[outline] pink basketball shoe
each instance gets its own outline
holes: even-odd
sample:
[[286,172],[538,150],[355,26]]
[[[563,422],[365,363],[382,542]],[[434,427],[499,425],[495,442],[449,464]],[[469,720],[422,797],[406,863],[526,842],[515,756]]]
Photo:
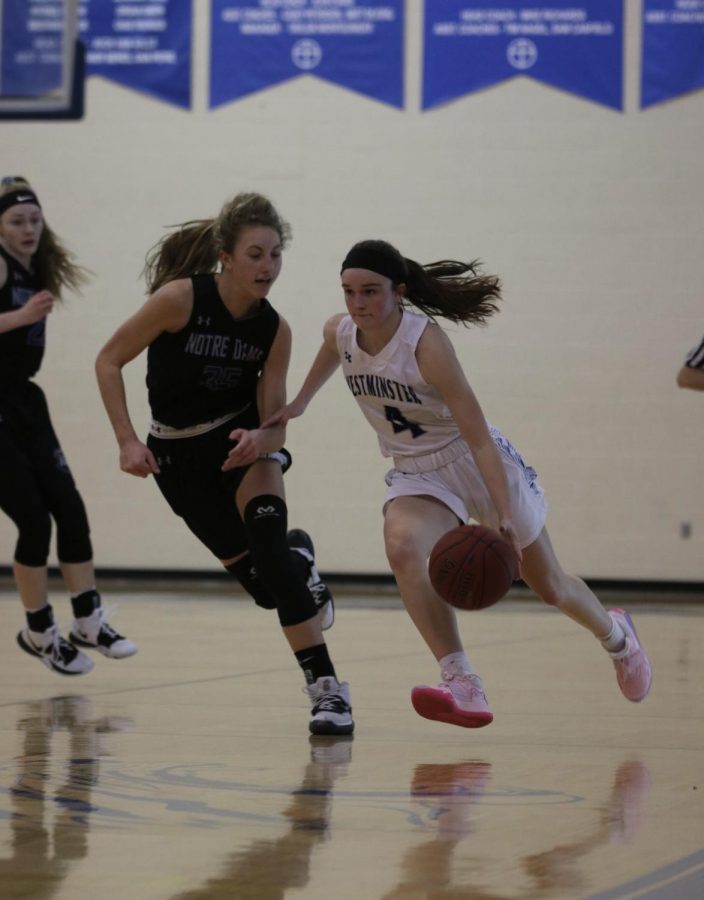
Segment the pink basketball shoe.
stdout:
[[419,715],[429,719],[470,728],[479,728],[492,723],[493,715],[488,704],[481,679],[478,675],[472,674],[457,675],[444,672],[443,681],[437,688],[424,685],[414,687],[411,696],[413,707]]
[[614,665],[619,686],[624,696],[632,702],[640,702],[647,696],[650,690],[652,679],[652,667],[645,652],[640,643],[630,616],[622,609],[617,608],[609,610],[609,614],[624,630],[626,637],[624,649],[610,654]]

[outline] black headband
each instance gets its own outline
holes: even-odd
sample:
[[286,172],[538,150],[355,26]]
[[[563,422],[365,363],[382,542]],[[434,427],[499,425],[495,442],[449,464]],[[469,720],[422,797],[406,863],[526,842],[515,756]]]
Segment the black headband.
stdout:
[[355,268],[369,270],[388,278],[396,285],[405,282],[407,276],[403,259],[382,251],[363,246],[361,247],[354,247],[350,250],[342,264],[341,273],[346,269]]
[[6,194],[0,197],[0,216],[8,209],[13,206],[20,204],[33,204],[41,208],[39,201],[35,193],[30,189],[17,188]]

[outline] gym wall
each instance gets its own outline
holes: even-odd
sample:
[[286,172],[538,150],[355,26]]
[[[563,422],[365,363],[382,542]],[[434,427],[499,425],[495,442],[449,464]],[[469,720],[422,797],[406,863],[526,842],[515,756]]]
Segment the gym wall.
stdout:
[[[242,189],[265,192],[293,224],[294,238],[270,300],[293,328],[294,346],[288,392],[295,394],[320,343],[324,319],[344,308],[337,273],[349,245],[366,237],[384,237],[421,263],[443,258],[482,259],[486,271],[501,274],[505,290],[501,313],[484,329],[447,328],[487,416],[538,471],[549,502],[548,528],[564,567],[587,578],[704,581],[704,490],[700,464],[704,437],[704,395],[677,389],[674,379],[686,353],[704,334],[704,90],[647,109],[639,110],[640,2],[628,2],[624,112],[618,112],[523,77],[425,112],[420,110],[421,4],[407,3],[406,107],[401,111],[306,75],[211,111],[207,108],[208,3],[195,4],[194,107],[187,112],[93,76],[87,82],[85,119],[75,122],[2,122],[2,174],[24,174],[36,188],[51,226],[95,275],[82,297],[72,297],[50,317],[47,354],[38,381],[45,389],[62,444],[89,511],[97,567],[212,570],[219,566],[168,509],[154,484],[119,472],[117,448],[97,391],[92,364],[101,345],[145,299],[140,273],[146,252],[172,224],[216,214],[223,202]],[[386,573],[381,510],[387,463],[340,375],[323,388],[303,419],[290,424],[287,443],[295,462],[286,479],[291,525],[311,531],[322,571],[346,573]],[[144,355],[124,369],[130,408],[138,432],[147,433]],[[15,538],[14,526],[3,516],[0,520],[0,565],[11,565]]]

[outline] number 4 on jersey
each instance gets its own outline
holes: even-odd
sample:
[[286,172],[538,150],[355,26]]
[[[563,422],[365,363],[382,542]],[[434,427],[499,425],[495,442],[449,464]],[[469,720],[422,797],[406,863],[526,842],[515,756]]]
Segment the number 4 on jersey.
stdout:
[[398,434],[406,430],[410,430],[412,438],[416,438],[427,432],[419,425],[406,419],[399,409],[385,404],[384,408],[387,420],[391,423],[394,433]]

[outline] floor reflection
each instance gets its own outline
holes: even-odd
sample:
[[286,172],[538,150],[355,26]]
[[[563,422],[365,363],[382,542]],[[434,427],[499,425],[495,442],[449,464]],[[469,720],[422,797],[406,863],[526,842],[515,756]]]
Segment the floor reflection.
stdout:
[[[454,764],[420,764],[416,766],[410,787],[410,795],[413,801],[414,815],[419,825],[433,824],[435,833],[431,839],[408,849],[402,861],[402,878],[398,885],[383,896],[383,900],[407,900],[430,897],[437,898],[467,896],[466,887],[462,885],[462,894],[458,894],[452,883],[452,858],[458,844],[475,830],[474,820],[478,804],[488,787],[492,776],[492,764],[484,761],[464,761]],[[482,897],[481,893],[471,893],[472,897]]]
[[83,696],[59,696],[24,704],[16,728],[22,734],[22,750],[16,759],[17,772],[14,784],[3,793],[9,794],[10,844],[12,857],[0,859],[0,881],[3,899],[29,897],[38,900],[51,897],[58,889],[74,861],[87,856],[90,819],[92,811],[91,794],[98,781],[101,756],[107,755],[103,746],[104,738],[112,732],[128,729],[133,724],[131,719],[112,717],[93,718],[91,700]]
[[649,770],[641,760],[632,759],[622,762],[614,773],[610,795],[599,813],[595,827],[582,839],[572,843],[558,845],[548,851],[527,857],[523,863],[534,889],[530,896],[541,896],[548,892],[588,890],[590,885],[585,883],[584,874],[577,863],[594,849],[605,844],[627,844],[633,840],[641,823],[644,805],[651,783]]
[[[397,886],[383,896],[383,900],[419,900],[430,897],[434,900],[453,900],[470,897],[474,900],[506,900],[506,892],[495,893],[487,885],[488,879],[481,859],[477,860],[477,883],[455,883],[455,865],[460,864],[465,874],[472,866],[472,849],[471,836],[479,827],[479,808],[482,802],[491,803],[492,764],[482,761],[467,761],[454,764],[420,764],[415,769],[410,788],[416,824],[427,827],[432,822],[435,833],[431,839],[408,849],[402,861],[401,878]],[[524,888],[510,896],[530,900],[551,897],[576,896],[589,887],[584,881],[583,869],[577,864],[594,849],[605,844],[629,843],[633,839],[641,823],[644,805],[650,786],[650,774],[646,765],[638,759],[623,761],[615,770],[609,794],[591,830],[579,841],[558,845],[542,853],[525,856],[515,862],[525,875]]]
[[282,900],[289,888],[303,888],[309,883],[311,859],[315,848],[329,837],[329,827],[335,781],[347,774],[352,755],[353,736],[310,737],[310,758],[304,769],[300,787],[292,792],[282,814],[290,823],[289,830],[277,839],[262,838],[254,841],[244,850],[236,852],[230,856],[220,874],[208,879],[201,887],[178,894],[171,900],[231,900],[236,897],[240,900]]

